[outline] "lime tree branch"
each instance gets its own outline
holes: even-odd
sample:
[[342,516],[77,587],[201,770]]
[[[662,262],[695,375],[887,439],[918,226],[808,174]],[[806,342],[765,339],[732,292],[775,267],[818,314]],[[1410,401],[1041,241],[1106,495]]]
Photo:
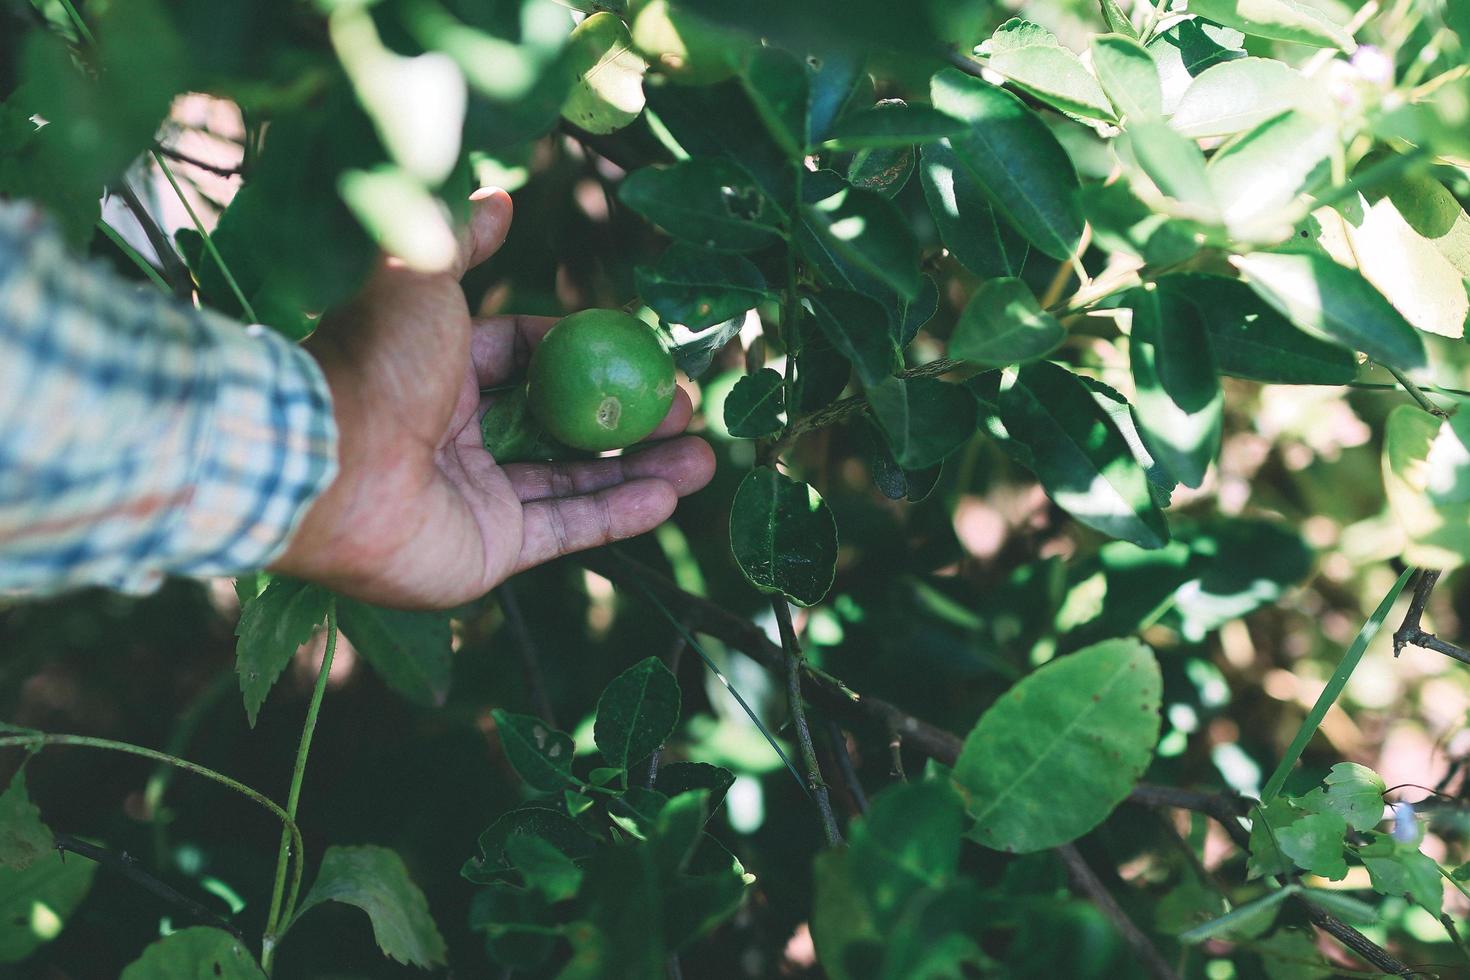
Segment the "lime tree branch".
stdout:
[[1419,574],[1409,608],[1401,625],[1393,636],[1393,647],[1396,658],[1406,646],[1417,646],[1443,654],[1463,663],[1470,664],[1470,651],[1442,639],[1422,628],[1421,621],[1428,601],[1442,574],[1439,570],[1423,569]]
[[174,295],[182,299],[189,299],[194,291],[192,275],[170,240],[127,182],[121,180],[110,188],[121,199],[139,224],[162,265],[163,275]]
[[[581,564],[621,587],[635,591],[645,590],[666,606],[689,630],[705,633],[742,652],[772,672],[785,672],[785,652],[753,622],[715,603],[684,590],[652,568],[604,549],[583,555]],[[955,765],[964,743],[960,737],[914,716],[891,703],[853,691],[836,678],[803,662],[801,667],[804,695],[816,706],[844,718],[871,723],[890,736],[900,738],[906,747],[947,766]],[[1238,819],[1250,812],[1250,802],[1230,792],[1207,792],[1141,783],[1129,794],[1128,803],[1157,808],[1176,808],[1201,813],[1217,820],[1238,847],[1248,849],[1248,834]],[[1360,932],[1300,895],[1291,900],[1320,928],[1379,971],[1396,976],[1414,976],[1413,970]]]
[[1127,914],[1074,845],[1064,844],[1054,849],[1062,861],[1074,888],[1086,896],[1098,907],[1143,963],[1155,980],[1179,980],[1179,975],[1163,958],[1158,950]]
[[823,778],[803,705],[801,680],[802,670],[805,663],[799,641],[796,636],[788,603],[783,596],[777,595],[771,600],[780,633],[790,715],[796,731],[806,773],[807,784],[820,812],[825,836],[829,846],[837,846],[843,842],[831,804],[829,790]]

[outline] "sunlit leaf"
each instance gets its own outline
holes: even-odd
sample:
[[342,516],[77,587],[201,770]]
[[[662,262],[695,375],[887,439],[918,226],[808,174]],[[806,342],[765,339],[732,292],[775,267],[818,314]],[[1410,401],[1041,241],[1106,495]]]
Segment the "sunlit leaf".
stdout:
[[1017,278],[990,279],[977,290],[961,314],[949,344],[949,355],[989,367],[998,367],[1034,360],[1044,356],[1058,346],[1066,336],[1065,328],[1050,314],[1042,309],[1030,289]]
[[986,65],[1028,93],[1062,110],[1091,118],[1109,120],[1113,119],[1113,107],[1096,80],[1088,71],[1078,56],[1063,46],[1051,32],[1040,26],[1020,18],[1012,18],[1000,27],[979,49],[986,58]]
[[568,68],[577,79],[561,110],[563,117],[583,129],[594,134],[611,133],[631,123],[641,112],[644,106],[643,77],[648,65],[633,48],[628,29],[614,13],[600,12],[587,17],[571,34]]
[[1190,12],[1254,36],[1298,43],[1315,47],[1337,48],[1352,52],[1357,45],[1343,26],[1330,19],[1319,8],[1301,0],[1190,0]]

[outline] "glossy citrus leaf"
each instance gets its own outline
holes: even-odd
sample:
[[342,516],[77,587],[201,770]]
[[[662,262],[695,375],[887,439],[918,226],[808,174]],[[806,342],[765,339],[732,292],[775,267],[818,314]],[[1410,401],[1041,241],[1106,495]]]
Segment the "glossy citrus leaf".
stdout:
[[931,378],[894,378],[868,388],[867,395],[873,414],[885,436],[899,466],[906,470],[920,470],[938,463],[970,439],[976,429],[976,406],[973,398],[963,387]]
[[756,439],[776,433],[783,426],[780,416],[784,408],[784,380],[779,372],[769,368],[764,368],[741,378],[725,400],[724,409],[725,426],[730,435],[739,438]]
[[922,104],[910,104],[898,99],[882,100],[870,108],[857,111],[841,118],[834,127],[828,141],[829,147],[836,150],[907,147],[961,134],[967,128],[965,123],[930,106]]
[[804,222],[831,251],[897,292],[901,297],[913,298],[921,286],[918,265],[918,248],[911,229],[893,204],[879,193],[857,188],[842,182],[843,186],[819,197],[809,195],[801,210]]
[[1114,116],[1112,105],[1095,79],[1076,54],[1061,45],[1056,36],[1041,26],[1019,18],[1012,18],[1000,27],[979,49],[986,59],[986,66],[1029,94],[1064,111],[1089,118],[1112,120]]
[[592,14],[573,30],[569,43],[568,70],[576,76],[576,81],[561,110],[566,120],[593,134],[607,134],[622,128],[638,117],[644,106],[643,77],[648,65],[634,48],[628,29],[617,15],[605,11]]
[[837,551],[837,531],[832,513],[819,494],[807,484],[789,479],[770,467],[758,467],[746,475],[737,490],[732,505],[730,521],[731,544],[735,559],[746,579],[761,592],[782,594],[800,606],[810,606],[821,600],[830,588],[835,574]]
[[640,267],[635,271],[639,295],[665,322],[681,324],[692,330],[706,329],[740,316],[767,296],[766,280],[757,267],[742,256],[711,251],[681,242],[674,242],[652,267]]
[[1270,59],[1248,57],[1219,63],[1202,72],[1188,86],[1169,120],[1169,125],[1182,135],[1191,138],[1228,136],[1247,131],[1289,110],[1312,108],[1312,98],[1323,98],[1315,84],[1284,63]]
[[1015,276],[1020,274],[1028,252],[1027,242],[997,213],[981,183],[961,162],[949,141],[942,140],[921,148],[919,169],[925,197],[943,243],[959,262],[972,272],[982,277]]
[[740,74],[740,78],[752,103],[773,139],[789,157],[800,157],[810,141],[809,103],[810,99],[808,70],[791,54],[777,47],[758,47],[751,51]]
[[1306,212],[1298,198],[1325,177],[1331,155],[1339,149],[1335,125],[1294,109],[1263,122],[1212,156],[1207,169],[1213,197],[1232,236],[1247,241],[1275,241]]
[[1191,0],[1189,12],[1254,36],[1326,48],[1337,48],[1352,52],[1357,45],[1343,26],[1332,20],[1319,8],[1301,0]]
[[1104,91],[1118,116],[1128,125],[1144,120],[1158,118],[1163,110],[1163,95],[1157,67],[1151,54],[1134,38],[1123,35],[1100,35],[1092,39],[1092,64]]
[[857,293],[840,290],[828,290],[810,298],[813,315],[822,333],[834,348],[850,360],[865,384],[876,384],[898,369],[901,362],[899,348],[890,329],[888,316],[876,300]]
[[630,173],[619,188],[619,200],[675,237],[709,249],[738,252],[752,251],[774,243],[780,236],[775,226],[780,217],[757,183],[741,168],[722,159],[701,157],[680,162],[666,168],[645,167]]
[[536,789],[549,792],[559,790],[579,782],[572,776],[571,769],[575,748],[570,736],[553,728],[538,717],[510,713],[498,708],[491,713],[506,756],[526,783]]
[[1041,308],[1030,288],[1017,278],[999,278],[986,281],[974,294],[962,313],[949,342],[948,355],[988,367],[999,367],[1034,360],[1044,356],[1057,347],[1066,336],[1066,331],[1052,315]]
[[648,757],[668,739],[678,722],[681,698],[678,684],[673,675],[658,658],[649,657],[629,668],[609,683],[598,699],[594,736],[602,757],[612,767],[625,768]]

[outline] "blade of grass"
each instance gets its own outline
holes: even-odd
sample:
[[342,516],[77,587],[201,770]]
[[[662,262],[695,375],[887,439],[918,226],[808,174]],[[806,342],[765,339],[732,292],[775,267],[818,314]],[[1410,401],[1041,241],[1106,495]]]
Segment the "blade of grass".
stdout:
[[245,297],[235,278],[218,251],[208,230],[204,227],[164,158],[157,150],[151,150],[152,155],[172,187],[204,242],[205,247],[220,269],[238,303],[250,323],[258,323],[259,321],[251,305]]
[[1268,803],[1278,795],[1292,769],[1323,720],[1327,712],[1336,701],[1360,661],[1367,646],[1378,632],[1392,607],[1416,570],[1412,567],[1405,570],[1364,624],[1297,732],[1281,761],[1267,783],[1261,798],[1262,803]]
[[122,237],[119,232],[104,221],[99,219],[97,226],[110,241],[121,251],[161,290],[167,295],[172,295],[172,291],[157,269]]

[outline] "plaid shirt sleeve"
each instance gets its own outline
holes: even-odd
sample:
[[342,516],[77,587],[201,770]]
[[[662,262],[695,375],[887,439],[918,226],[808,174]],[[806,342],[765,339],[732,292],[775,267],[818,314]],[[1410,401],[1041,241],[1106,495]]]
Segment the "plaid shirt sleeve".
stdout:
[[137,593],[155,587],[166,573],[205,577],[263,567],[279,555],[307,508],[335,476],[337,435],[325,379],[309,355],[265,327],[245,327],[222,316],[188,307],[68,256],[59,237],[33,206],[0,202],[0,591],[47,592],[82,585],[101,585]]

